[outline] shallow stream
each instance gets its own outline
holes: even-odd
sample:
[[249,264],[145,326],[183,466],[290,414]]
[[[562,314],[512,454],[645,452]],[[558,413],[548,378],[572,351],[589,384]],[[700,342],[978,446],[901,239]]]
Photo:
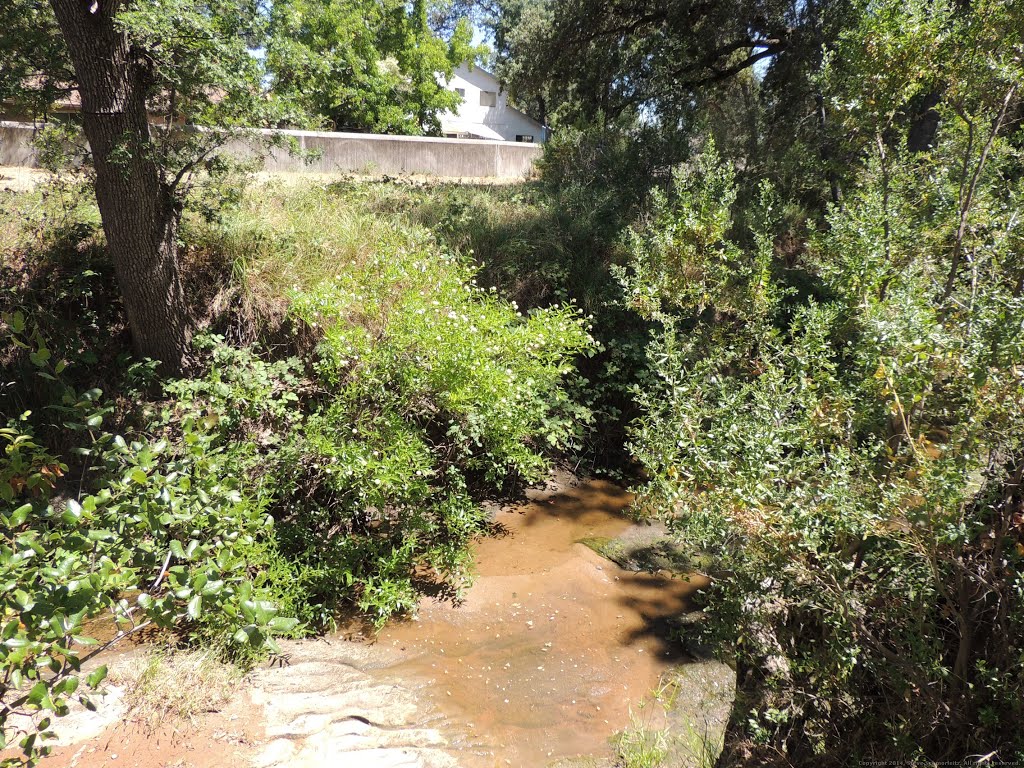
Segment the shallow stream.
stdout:
[[399,653],[399,662],[389,670],[428,695],[453,726],[470,734],[460,747],[460,762],[474,766],[544,766],[563,758],[610,755],[612,736],[625,728],[668,668],[679,661],[678,648],[669,641],[667,619],[686,610],[689,594],[707,583],[701,578],[626,572],[578,542],[582,539],[619,536],[633,524],[623,514],[632,496],[611,483],[591,480],[539,498],[521,507],[499,512],[494,519],[503,535],[480,540],[475,547],[477,578],[460,605],[438,600],[425,601],[416,620],[390,626],[381,633],[377,642]]
[[[707,584],[703,577],[625,571],[579,542],[583,539],[599,545],[627,542],[632,553],[639,543],[660,541],[659,530],[638,528],[623,514],[632,497],[621,489],[604,481],[577,482],[566,476],[550,491],[535,493],[529,503],[496,513],[494,520],[502,534],[481,539],[474,547],[477,578],[460,605],[434,598],[423,603],[416,620],[390,625],[372,642],[338,642],[337,638],[285,642],[281,658],[254,671],[227,702],[192,722],[168,721],[152,732],[125,712],[123,685],[94,714],[83,709],[61,721],[62,742],[45,764],[57,768],[97,768],[108,765],[278,768],[341,765],[363,768],[505,768],[594,768],[612,765],[614,736],[633,724],[680,733],[685,743],[690,727],[723,729],[730,707],[733,672],[723,665],[699,662],[680,665],[679,645],[669,640],[669,620],[686,611],[693,591]],[[672,706],[645,705],[664,677],[671,679]],[[676,768],[699,764],[685,750],[674,752],[666,764]],[[122,658],[111,653],[106,660],[121,667],[145,649],[129,649]]]

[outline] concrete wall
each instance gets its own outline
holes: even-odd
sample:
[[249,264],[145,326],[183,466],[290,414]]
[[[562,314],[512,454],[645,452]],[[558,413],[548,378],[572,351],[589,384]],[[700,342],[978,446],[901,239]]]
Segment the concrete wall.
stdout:
[[31,145],[34,132],[33,125],[26,123],[0,122],[0,166],[13,166],[36,167],[35,151]]
[[[521,178],[528,175],[542,151],[540,145],[486,140],[470,140],[366,134],[281,131],[285,135],[294,137],[301,149],[317,151],[318,156],[309,162],[290,156],[286,150],[275,150],[264,161],[265,170],[275,172],[308,172],[321,173],[344,172],[386,175],[415,174],[439,177]],[[0,122],[0,166],[36,166],[35,153],[31,146],[34,128],[31,124]],[[242,157],[254,156],[252,145],[243,140],[228,142],[223,151]]]

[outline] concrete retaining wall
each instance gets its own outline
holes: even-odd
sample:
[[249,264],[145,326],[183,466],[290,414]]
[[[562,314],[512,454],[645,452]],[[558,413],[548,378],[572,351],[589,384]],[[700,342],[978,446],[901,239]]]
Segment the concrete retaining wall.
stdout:
[[34,133],[33,124],[23,123],[0,122],[0,166],[23,167],[37,167],[36,154],[31,144]]
[[[311,161],[289,155],[286,150],[276,149],[263,161],[265,170],[273,172],[302,172],[325,173],[341,172],[386,175],[414,174],[441,177],[521,178],[529,174],[541,151],[540,145],[486,140],[472,140],[366,134],[295,131],[280,131],[284,135],[294,137],[301,149],[317,153]],[[31,143],[35,128],[30,124],[2,122],[0,126],[0,166],[36,167],[36,155]],[[223,150],[241,157],[250,157],[255,154],[250,142],[236,140],[228,143]]]

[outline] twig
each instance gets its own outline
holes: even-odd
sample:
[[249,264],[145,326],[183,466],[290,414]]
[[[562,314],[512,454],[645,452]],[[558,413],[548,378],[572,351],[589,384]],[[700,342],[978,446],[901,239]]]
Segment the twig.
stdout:
[[168,551],[162,567],[156,578],[150,587],[150,592],[154,591],[158,587],[166,573],[168,568],[171,557],[171,552]]
[[968,218],[973,202],[981,172],[986,162],[988,155],[1001,128],[1010,104],[1017,89],[1017,84],[1013,84],[1008,90],[978,162],[974,169],[966,195],[961,204],[960,221],[954,245],[954,249],[950,267],[943,293],[943,299],[947,299],[953,290],[961,256]]

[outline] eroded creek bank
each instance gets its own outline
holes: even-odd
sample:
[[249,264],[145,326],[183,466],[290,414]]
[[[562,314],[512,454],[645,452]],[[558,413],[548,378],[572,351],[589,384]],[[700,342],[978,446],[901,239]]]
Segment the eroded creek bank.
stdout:
[[[688,610],[691,593],[707,584],[702,576],[624,570],[579,541],[611,542],[618,551],[650,551],[657,537],[630,522],[623,513],[631,497],[611,483],[560,478],[523,505],[495,513],[499,534],[476,544],[477,579],[460,604],[432,598],[423,603],[416,619],[389,626],[371,643],[338,638],[289,644],[284,662],[256,672],[229,711],[247,725],[244,739],[235,739],[230,758],[221,751],[220,764],[281,768],[342,765],[352,768],[396,766],[488,766],[613,765],[613,736],[638,723],[651,732],[667,728],[666,766],[700,765],[699,741],[720,739],[732,697],[733,675],[727,666],[686,656],[671,638],[671,622]],[[127,730],[120,745],[115,726],[105,736],[106,748],[59,750],[66,758],[77,754],[75,765],[110,764],[108,752],[131,755]],[[194,752],[198,732],[191,737],[193,752],[175,758],[172,738],[160,752],[166,763],[137,758],[135,765],[205,765]],[[672,686],[669,707],[650,705],[652,691]]]

